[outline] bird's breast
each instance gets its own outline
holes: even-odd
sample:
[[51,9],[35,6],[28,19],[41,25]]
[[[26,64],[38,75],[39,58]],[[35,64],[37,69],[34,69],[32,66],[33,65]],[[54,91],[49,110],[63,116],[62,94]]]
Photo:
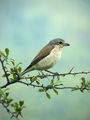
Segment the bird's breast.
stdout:
[[60,47],[56,45],[54,48],[54,50],[53,48],[49,55],[44,58],[39,62],[37,63],[35,67],[37,67],[34,69],[39,69],[43,70],[44,69],[48,69],[55,65],[59,60],[61,56],[61,51]]
[[61,52],[62,54],[61,49],[57,44],[54,49],[51,51],[50,55],[55,65],[57,63],[61,56]]

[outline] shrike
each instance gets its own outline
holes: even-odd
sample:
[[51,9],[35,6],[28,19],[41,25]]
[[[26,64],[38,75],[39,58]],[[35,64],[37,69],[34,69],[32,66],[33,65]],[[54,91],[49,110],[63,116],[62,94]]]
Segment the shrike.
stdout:
[[47,70],[52,67],[58,62],[61,57],[62,49],[64,46],[70,46],[70,44],[66,43],[65,42],[65,41],[59,38],[55,39],[49,42],[46,46],[41,49],[41,50],[37,55],[32,61],[28,67],[22,72],[22,76],[23,75],[28,72],[35,70]]

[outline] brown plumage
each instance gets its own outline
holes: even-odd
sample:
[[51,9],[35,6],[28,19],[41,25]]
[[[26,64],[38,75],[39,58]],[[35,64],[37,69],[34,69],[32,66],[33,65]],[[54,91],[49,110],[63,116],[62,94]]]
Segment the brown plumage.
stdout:
[[47,45],[43,48],[42,48],[35,58],[33,60],[29,66],[25,69],[23,73],[25,73],[25,71],[26,71],[32,67],[32,66],[36,64],[41,60],[50,54],[51,51],[54,47],[54,45],[50,46],[52,45]]

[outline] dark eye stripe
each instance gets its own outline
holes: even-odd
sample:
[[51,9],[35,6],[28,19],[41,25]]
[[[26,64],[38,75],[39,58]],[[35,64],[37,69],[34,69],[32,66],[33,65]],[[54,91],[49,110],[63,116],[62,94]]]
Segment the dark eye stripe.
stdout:
[[59,44],[62,44],[62,42],[59,42]]

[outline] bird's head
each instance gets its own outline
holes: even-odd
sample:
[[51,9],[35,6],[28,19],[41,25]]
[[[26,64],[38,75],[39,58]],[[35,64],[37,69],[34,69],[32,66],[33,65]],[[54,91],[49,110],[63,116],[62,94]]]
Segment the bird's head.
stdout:
[[70,44],[66,43],[65,42],[65,41],[59,38],[58,38],[56,39],[55,39],[49,42],[49,45],[59,45],[61,49],[62,48],[65,46],[70,46]]

